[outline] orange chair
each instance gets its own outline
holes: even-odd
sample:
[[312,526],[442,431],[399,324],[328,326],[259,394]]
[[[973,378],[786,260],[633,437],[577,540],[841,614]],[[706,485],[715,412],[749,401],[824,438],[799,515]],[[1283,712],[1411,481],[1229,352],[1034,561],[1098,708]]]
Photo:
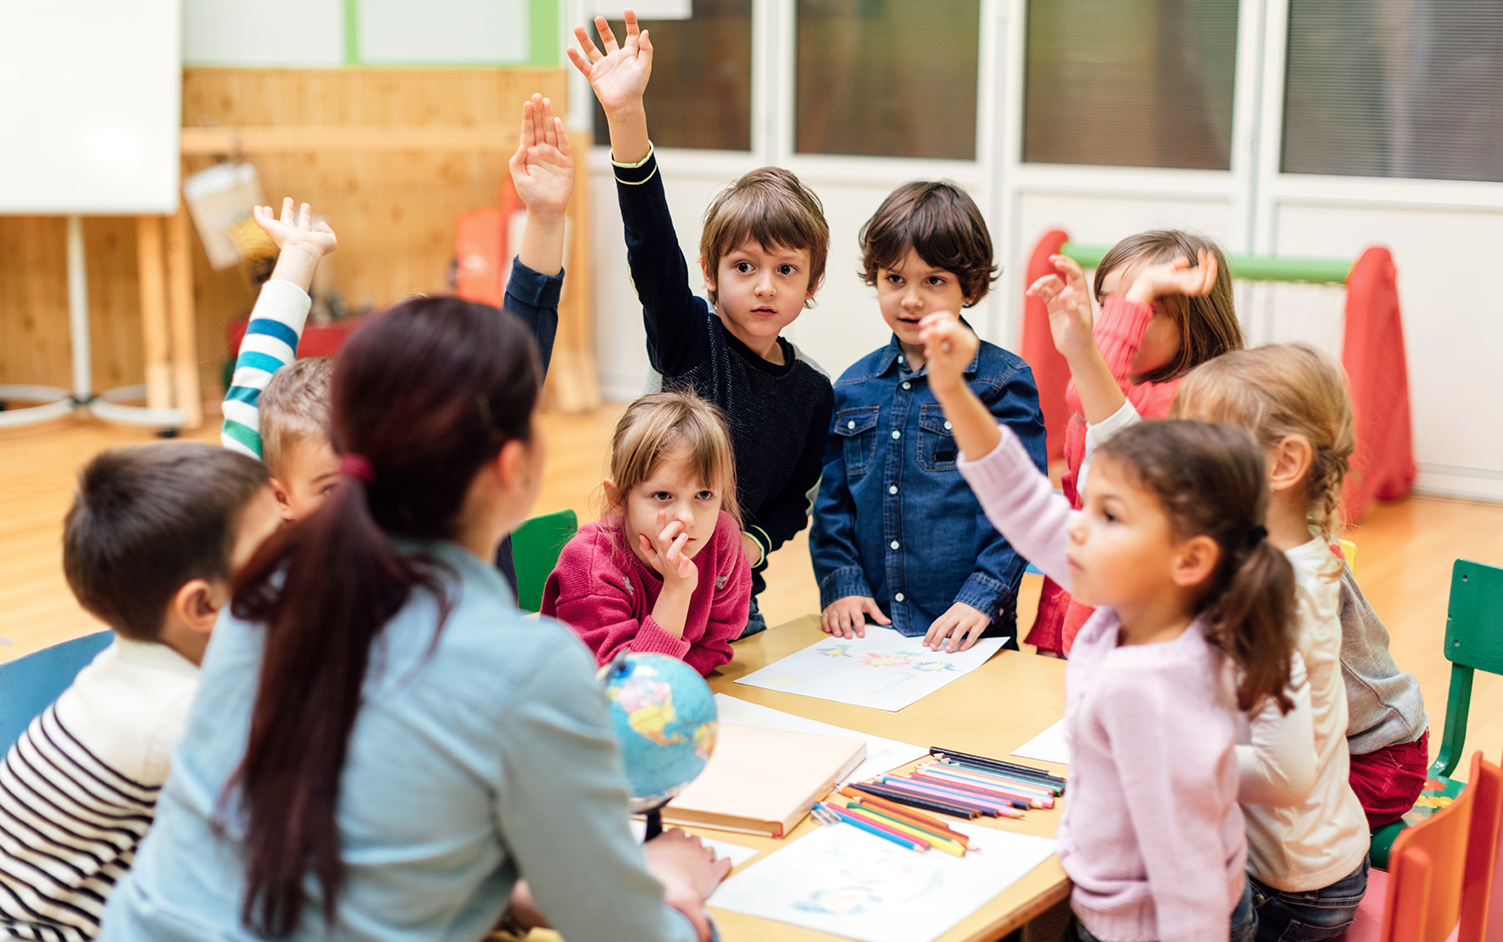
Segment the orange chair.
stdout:
[[1468,785],[1452,803],[1399,835],[1391,849],[1388,871],[1371,870],[1367,892],[1346,937],[1349,942],[1442,942],[1453,937],[1459,942],[1484,942],[1497,859],[1499,823],[1503,812],[1503,768],[1485,761],[1480,751],[1474,755]]

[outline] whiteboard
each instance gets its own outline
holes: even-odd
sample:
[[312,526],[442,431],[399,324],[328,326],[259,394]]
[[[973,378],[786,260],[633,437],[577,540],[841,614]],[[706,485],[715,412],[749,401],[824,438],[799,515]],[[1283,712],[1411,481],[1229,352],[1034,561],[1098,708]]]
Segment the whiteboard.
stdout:
[[168,214],[177,210],[181,108],[181,0],[0,0],[0,188],[0,214]]

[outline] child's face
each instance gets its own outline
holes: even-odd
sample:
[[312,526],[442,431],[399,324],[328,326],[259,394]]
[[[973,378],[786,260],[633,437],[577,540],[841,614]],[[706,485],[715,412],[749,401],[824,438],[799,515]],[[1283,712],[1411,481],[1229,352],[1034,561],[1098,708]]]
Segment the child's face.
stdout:
[[779,246],[768,248],[753,239],[748,239],[720,257],[711,287],[718,293],[717,310],[732,334],[755,350],[767,348],[775,339],[804,309],[804,304],[815,294],[810,282],[810,252],[806,249],[792,249]]
[[668,524],[678,521],[689,538],[683,549],[684,555],[693,558],[707,545],[716,528],[723,496],[720,490],[695,478],[687,449],[681,449],[664,456],[646,479],[625,495],[623,522],[626,540],[636,554],[646,562],[639,535],[646,535],[655,542]]
[[967,299],[956,275],[948,270],[931,266],[911,247],[904,257],[890,268],[879,267],[877,273],[878,300],[882,315],[912,360],[922,358],[919,322],[926,314],[941,311],[959,313]]
[[1069,539],[1067,554],[1072,582],[1071,595],[1085,605],[1134,609],[1159,596],[1171,585],[1170,575],[1181,545],[1157,496],[1141,487],[1123,474],[1117,462],[1109,458],[1095,461],[1087,480],[1081,511],[1072,515],[1067,528]]
[[[1181,329],[1174,317],[1165,310],[1162,299],[1155,299],[1151,304],[1154,313],[1144,332],[1141,343],[1129,367],[1130,376],[1151,372],[1168,363],[1178,354],[1182,343]],[[1103,279],[1100,300],[1104,302],[1106,295],[1126,294],[1138,275],[1150,262],[1145,259],[1139,259],[1112,270]]]
[[289,521],[301,520],[317,508],[339,482],[339,461],[327,438],[304,438],[293,443],[282,456],[282,473],[271,481],[282,518]]

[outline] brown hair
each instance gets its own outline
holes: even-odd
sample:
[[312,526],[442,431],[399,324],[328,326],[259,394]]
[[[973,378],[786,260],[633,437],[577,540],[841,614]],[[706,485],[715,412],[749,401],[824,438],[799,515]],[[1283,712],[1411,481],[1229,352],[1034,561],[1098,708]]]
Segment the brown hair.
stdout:
[[[707,209],[700,242],[700,253],[707,271],[716,274],[721,257],[750,238],[766,248],[806,249],[810,255],[808,290],[817,290],[825,271],[829,246],[829,229],[820,199],[791,172],[778,167],[764,167],[747,173],[716,195]],[[718,304],[718,290],[708,289],[711,305]]]
[[125,637],[151,642],[159,638],[168,604],[182,586],[193,579],[217,580],[230,578],[230,559],[244,507],[268,481],[267,468],[253,459],[207,443],[181,442],[124,447],[101,452],[85,465],[64,524],[63,567],[68,584],[82,606]]
[[1289,436],[1302,436],[1311,445],[1312,463],[1304,482],[1309,518],[1327,539],[1333,539],[1341,526],[1341,492],[1355,446],[1354,416],[1341,367],[1330,355],[1306,343],[1268,345],[1226,354],[1191,370],[1178,388],[1170,414],[1235,425],[1249,432],[1267,449]]
[[636,487],[648,478],[664,456],[680,448],[688,448],[691,468],[699,483],[715,488],[722,493],[722,509],[740,524],[740,517],[736,491],[736,470],[732,443],[722,412],[710,402],[686,392],[664,392],[643,396],[633,402],[619,420],[612,438],[610,461],[610,477],[622,501]]
[[414,297],[372,317],[348,339],[335,363],[331,389],[331,437],[337,452],[362,456],[372,472],[368,482],[346,475],[312,515],[272,537],[236,577],[232,610],[237,617],[265,625],[265,648],[244,758],[220,795],[220,806],[244,808],[246,883],[241,919],[263,937],[286,937],[300,925],[308,871],[317,878],[324,915],[332,922],[344,873],[336,814],[340,778],[374,643],[387,621],[420,589],[439,599],[439,631],[450,607],[436,560],[399,549],[391,538],[453,539],[475,474],[511,440],[529,440],[541,372],[530,331],[511,314],[453,297]]
[[329,440],[329,391],[333,368],[333,358],[324,356],[299,359],[275,372],[263,391],[258,401],[262,459],[274,476],[280,477],[285,470],[285,459],[292,448],[310,440]]
[[1244,348],[1245,339],[1235,311],[1230,269],[1221,248],[1211,239],[1181,230],[1151,230],[1124,239],[1110,249],[1097,266],[1093,286],[1097,301],[1101,302],[1104,279],[1112,270],[1135,263],[1162,264],[1183,256],[1195,267],[1198,251],[1205,251],[1214,257],[1218,269],[1211,293],[1201,297],[1166,295],[1159,301],[1179,327],[1181,336],[1180,350],[1167,363],[1147,373],[1132,377],[1133,383],[1164,382],[1181,376],[1196,366],[1228,351]]
[[1262,450],[1244,431],[1229,426],[1186,420],[1141,422],[1114,435],[1097,450],[1097,463],[1106,458],[1159,499],[1179,540],[1205,535],[1214,539],[1220,550],[1215,569],[1203,591],[1201,614],[1208,623],[1208,638],[1235,661],[1243,673],[1237,691],[1239,709],[1247,711],[1267,697],[1275,698],[1285,713],[1294,706],[1286,692],[1295,645],[1295,584],[1291,564],[1262,531],[1268,502]]
[[892,269],[912,248],[926,264],[955,274],[969,308],[985,296],[997,274],[991,239],[981,212],[967,192],[956,183],[944,181],[907,183],[892,192],[859,231],[863,268],[860,275],[868,285],[875,285],[880,268]]

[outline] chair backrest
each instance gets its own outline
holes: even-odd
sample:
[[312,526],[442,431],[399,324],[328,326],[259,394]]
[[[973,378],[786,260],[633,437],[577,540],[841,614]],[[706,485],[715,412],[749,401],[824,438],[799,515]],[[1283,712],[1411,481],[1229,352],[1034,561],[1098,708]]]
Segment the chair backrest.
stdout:
[[[1475,872],[1468,845],[1479,797],[1497,803],[1499,767],[1485,762],[1480,751],[1473,756],[1470,784],[1452,804],[1402,832],[1395,841],[1389,859],[1388,892],[1381,936],[1382,942],[1444,942],[1457,926],[1462,907],[1463,888],[1483,876]],[[1486,817],[1496,825],[1496,810]]]
[[1462,893],[1462,910],[1459,942],[1479,942],[1503,939],[1503,766],[1484,765],[1484,776],[1470,784],[1479,789],[1473,812],[1473,820],[1469,838],[1467,871]]
[[1503,569],[1459,558],[1453,566],[1443,653],[1453,663],[1442,744],[1436,761],[1430,769],[1432,777],[1448,776],[1458,763],[1465,739],[1470,703],[1473,672],[1478,669],[1503,676]]
[[577,515],[572,509],[531,517],[512,534],[512,547],[518,583],[518,607],[525,611],[539,611],[545,582],[555,566],[562,549],[578,530]]
[[114,633],[107,630],[75,639],[40,650],[0,665],[0,753],[8,751],[35,717],[41,714],[72,682],[80,670],[114,640]]

